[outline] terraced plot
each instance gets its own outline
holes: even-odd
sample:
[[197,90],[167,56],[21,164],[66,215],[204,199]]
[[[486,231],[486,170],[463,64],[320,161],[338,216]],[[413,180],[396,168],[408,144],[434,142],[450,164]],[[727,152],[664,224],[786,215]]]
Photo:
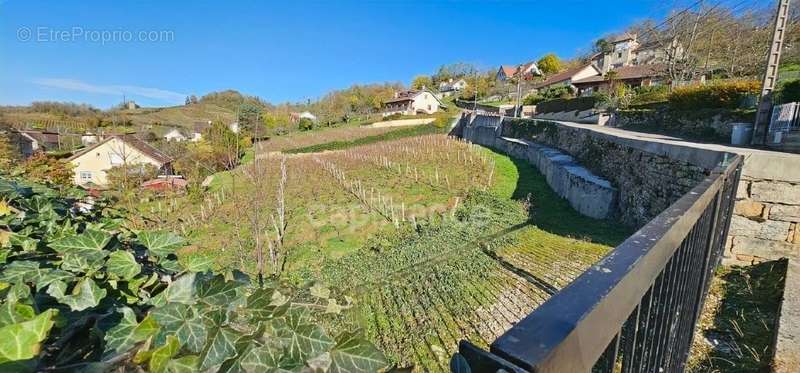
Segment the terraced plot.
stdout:
[[[353,300],[352,306],[331,321],[334,328],[341,323],[356,324],[401,368],[410,367],[418,371],[447,371],[449,358],[462,338],[485,346],[580,274],[626,236],[627,231],[612,222],[600,221],[580,216],[550,190],[542,176],[528,164],[443,135],[426,135],[346,148],[342,150],[303,154],[262,153],[253,163],[238,169],[222,187],[232,196],[206,213],[207,219],[190,225],[189,234],[196,246],[184,255],[203,255],[214,260],[217,266],[254,272],[256,263],[252,245],[254,218],[266,222],[279,221],[281,173],[285,170],[284,196],[286,227],[282,245],[287,252],[282,277],[297,285],[318,281]],[[231,250],[223,253],[208,248],[225,247],[224,242]],[[262,224],[268,233],[272,225]]]

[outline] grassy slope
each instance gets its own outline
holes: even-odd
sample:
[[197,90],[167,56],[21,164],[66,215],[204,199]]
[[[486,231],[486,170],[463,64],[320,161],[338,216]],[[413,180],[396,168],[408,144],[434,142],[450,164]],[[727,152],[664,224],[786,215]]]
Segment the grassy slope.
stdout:
[[429,134],[442,133],[446,131],[446,127],[438,127],[432,124],[400,128],[383,134],[364,137],[349,141],[337,141],[293,149],[285,151],[285,153],[294,154],[319,152],[331,150],[341,150],[357,146],[371,144],[384,141],[396,140],[401,138],[417,136]]

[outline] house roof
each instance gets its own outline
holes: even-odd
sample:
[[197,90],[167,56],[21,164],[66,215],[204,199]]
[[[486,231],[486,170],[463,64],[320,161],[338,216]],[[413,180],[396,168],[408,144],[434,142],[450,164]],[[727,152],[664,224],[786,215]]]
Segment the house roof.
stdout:
[[501,65],[499,70],[503,72],[505,76],[509,77],[513,76],[516,72],[518,67],[517,66],[509,65]]
[[[666,69],[666,66],[662,64],[652,64],[648,65],[641,65],[625,66],[610,70],[610,72],[615,72],[616,74],[615,80],[626,80],[639,79],[663,75]],[[572,82],[574,85],[600,82],[606,80],[606,76],[592,76]]]
[[406,90],[404,91],[398,91],[395,97],[384,102],[387,103],[393,103],[397,102],[410,101],[414,99],[418,95],[423,91],[417,90]]
[[195,122],[193,125],[193,132],[196,133],[201,133],[207,129],[211,127],[211,123],[204,121],[202,122]]
[[136,149],[147,156],[160,163],[164,164],[172,162],[172,158],[166,155],[159,150],[136,137],[134,134],[128,134],[124,135],[114,135],[110,136],[105,139],[79,151],[65,160],[71,161],[80,157],[90,152],[100,146],[115,138],[116,138]]
[[610,38],[609,38],[608,42],[612,44],[614,44],[630,40],[634,40],[636,39],[636,35],[635,34],[627,33],[621,33],[623,34],[616,35]]
[[33,139],[43,145],[48,144],[57,144],[59,141],[59,134],[55,132],[39,131],[26,130],[17,131],[21,134],[27,135],[28,137]]
[[432,92],[426,89],[421,90],[412,90],[400,91],[396,93],[397,97],[388,100],[384,102],[384,105],[392,103],[403,102],[408,101],[412,101],[420,94],[426,92],[428,93],[438,101],[440,105],[444,106],[444,103]]
[[571,69],[567,70],[563,72],[553,75],[541,82],[534,85],[535,89],[546,87],[569,79],[576,74],[585,68],[593,66],[592,64],[587,64]]

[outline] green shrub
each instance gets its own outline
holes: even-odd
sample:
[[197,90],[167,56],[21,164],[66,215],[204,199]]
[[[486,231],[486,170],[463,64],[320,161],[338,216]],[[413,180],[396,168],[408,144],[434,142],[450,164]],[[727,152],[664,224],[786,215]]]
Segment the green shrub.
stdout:
[[757,81],[745,80],[739,81],[720,81],[705,85],[694,85],[676,88],[669,96],[669,103],[671,108],[675,110],[693,110],[703,108],[721,108],[736,109],[747,96],[759,94],[760,85]]
[[402,113],[394,113],[392,114],[387,116],[382,119],[383,120],[395,120],[400,119],[404,116],[403,115]]
[[596,104],[601,103],[600,98],[592,96],[582,97],[567,99],[560,98],[542,102],[537,105],[537,112],[543,113],[554,112],[577,111],[582,111],[594,108]]
[[311,120],[307,118],[301,118],[298,122],[298,127],[301,131],[305,131],[312,130],[314,127],[314,122]]
[[669,87],[665,85],[659,85],[657,86],[644,86],[635,88],[633,95],[631,98],[630,105],[636,106],[645,105],[662,102],[667,102],[670,98]]
[[536,105],[541,102],[548,100],[546,98],[537,94],[533,94],[525,97],[524,97],[523,101],[523,105]]
[[540,92],[538,94],[546,99],[553,99],[560,98],[564,99],[568,98],[573,97],[574,93],[570,87],[566,86],[560,86],[556,87],[552,87],[547,89]]
[[800,102],[800,79],[796,79],[779,83],[779,87],[776,91],[776,102],[783,103],[796,102]]

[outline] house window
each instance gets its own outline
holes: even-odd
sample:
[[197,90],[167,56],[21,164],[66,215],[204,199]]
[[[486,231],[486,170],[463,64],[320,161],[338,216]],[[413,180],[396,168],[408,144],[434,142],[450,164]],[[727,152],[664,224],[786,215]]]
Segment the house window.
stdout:
[[110,154],[110,163],[112,166],[119,165],[123,164],[123,160],[121,156],[117,154]]
[[429,105],[427,106],[428,110],[428,111],[432,110],[431,105]]
[[79,174],[81,182],[87,182],[92,180],[92,172],[90,171],[80,171],[80,174]]
[[618,54],[618,58],[622,58],[622,54],[620,51]]

